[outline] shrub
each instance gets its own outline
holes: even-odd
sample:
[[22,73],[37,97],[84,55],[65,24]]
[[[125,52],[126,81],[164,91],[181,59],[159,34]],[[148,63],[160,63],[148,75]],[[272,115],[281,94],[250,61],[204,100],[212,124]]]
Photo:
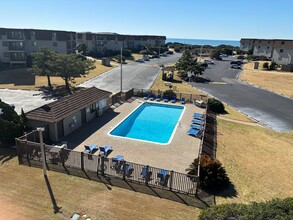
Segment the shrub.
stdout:
[[234,220],[241,219],[247,220],[254,219],[276,219],[274,220],[281,219],[293,219],[293,198],[287,198],[282,200],[280,199],[276,199],[266,202],[246,204],[235,204],[237,203],[218,205],[202,211],[199,217],[200,220],[211,220],[218,219],[216,220],[232,219],[236,219]]
[[210,98],[208,101],[208,106],[210,110],[216,113],[224,113],[225,111],[225,110],[224,106],[222,102],[214,98]]
[[163,92],[163,97],[167,96],[170,100],[174,95],[176,98],[176,94],[173,90],[169,89],[171,90],[167,90]]
[[269,64],[270,63],[267,62],[263,63],[263,69],[269,69]]
[[[230,182],[225,170],[220,161],[211,157],[207,156],[202,156],[200,159],[200,178],[199,176],[200,187],[204,189],[211,190],[221,190],[227,187],[228,187]],[[190,175],[196,175],[198,172],[198,158],[193,161],[193,162],[188,169],[186,169]]]
[[272,62],[270,66],[269,67],[270,70],[275,70],[277,65],[275,62]]

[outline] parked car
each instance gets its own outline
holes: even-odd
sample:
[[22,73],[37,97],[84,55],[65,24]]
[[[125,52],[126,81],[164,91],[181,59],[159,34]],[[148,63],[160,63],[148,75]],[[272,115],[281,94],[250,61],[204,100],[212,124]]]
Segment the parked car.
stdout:
[[156,55],[152,55],[152,58],[159,58],[159,55],[155,54]]
[[209,67],[208,66],[208,64],[207,63],[203,63],[199,65],[205,68]]
[[174,52],[170,50],[169,51],[168,49],[167,54],[174,54]]
[[244,63],[241,61],[231,61],[230,63],[231,65],[234,64],[238,65],[242,65]]
[[147,55],[145,58],[144,56],[144,61],[150,61],[150,59]]
[[241,65],[236,64],[232,64],[231,67],[233,69],[241,69],[242,68]]
[[135,62],[138,62],[143,63],[144,61],[144,59],[142,58],[140,59],[135,60]]
[[221,54],[220,57],[228,57],[228,55],[226,54]]
[[209,64],[214,64],[214,61],[210,60],[204,60],[204,63]]
[[167,57],[167,54],[166,53],[162,53],[161,55],[160,53],[160,56],[165,57]]

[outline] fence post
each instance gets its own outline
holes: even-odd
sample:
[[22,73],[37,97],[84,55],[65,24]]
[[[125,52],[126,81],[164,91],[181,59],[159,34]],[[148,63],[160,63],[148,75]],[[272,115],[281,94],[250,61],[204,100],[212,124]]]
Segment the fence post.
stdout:
[[84,170],[84,152],[81,152],[80,156],[81,154],[81,168],[83,172]]
[[170,191],[172,191],[173,180],[174,172],[172,169],[170,172],[170,189],[169,187]]
[[101,174],[104,175],[104,156],[102,156],[101,159]]
[[126,161],[120,161],[124,164],[122,165],[123,169],[123,180],[125,180],[126,172]]
[[146,174],[145,179],[145,183],[148,187],[149,175],[149,165],[147,165],[146,168]]

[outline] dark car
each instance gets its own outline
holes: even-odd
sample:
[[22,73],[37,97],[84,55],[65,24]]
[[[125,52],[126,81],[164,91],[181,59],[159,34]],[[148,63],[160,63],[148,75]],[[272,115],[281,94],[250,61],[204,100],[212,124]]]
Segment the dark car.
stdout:
[[152,55],[152,58],[159,58],[159,55],[155,54],[156,55]]
[[231,67],[231,68],[236,69],[241,69],[242,68],[241,65],[236,64],[232,64]]
[[173,54],[174,52],[170,50],[169,51],[168,49],[167,54]]
[[241,61],[231,61],[230,63],[231,65],[235,64],[238,65],[242,65],[244,63]]
[[207,63],[203,63],[199,65],[205,68],[209,67],[208,66],[208,64]]

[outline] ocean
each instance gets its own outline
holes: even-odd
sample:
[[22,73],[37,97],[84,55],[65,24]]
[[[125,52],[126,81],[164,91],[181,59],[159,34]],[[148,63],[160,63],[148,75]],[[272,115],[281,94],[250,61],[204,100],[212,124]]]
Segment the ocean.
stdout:
[[240,46],[240,41],[234,40],[215,40],[197,39],[190,39],[172,38],[167,38],[166,41],[166,43],[171,42],[176,42],[185,44],[200,45],[207,45],[216,46],[224,44],[227,45],[236,46]]

